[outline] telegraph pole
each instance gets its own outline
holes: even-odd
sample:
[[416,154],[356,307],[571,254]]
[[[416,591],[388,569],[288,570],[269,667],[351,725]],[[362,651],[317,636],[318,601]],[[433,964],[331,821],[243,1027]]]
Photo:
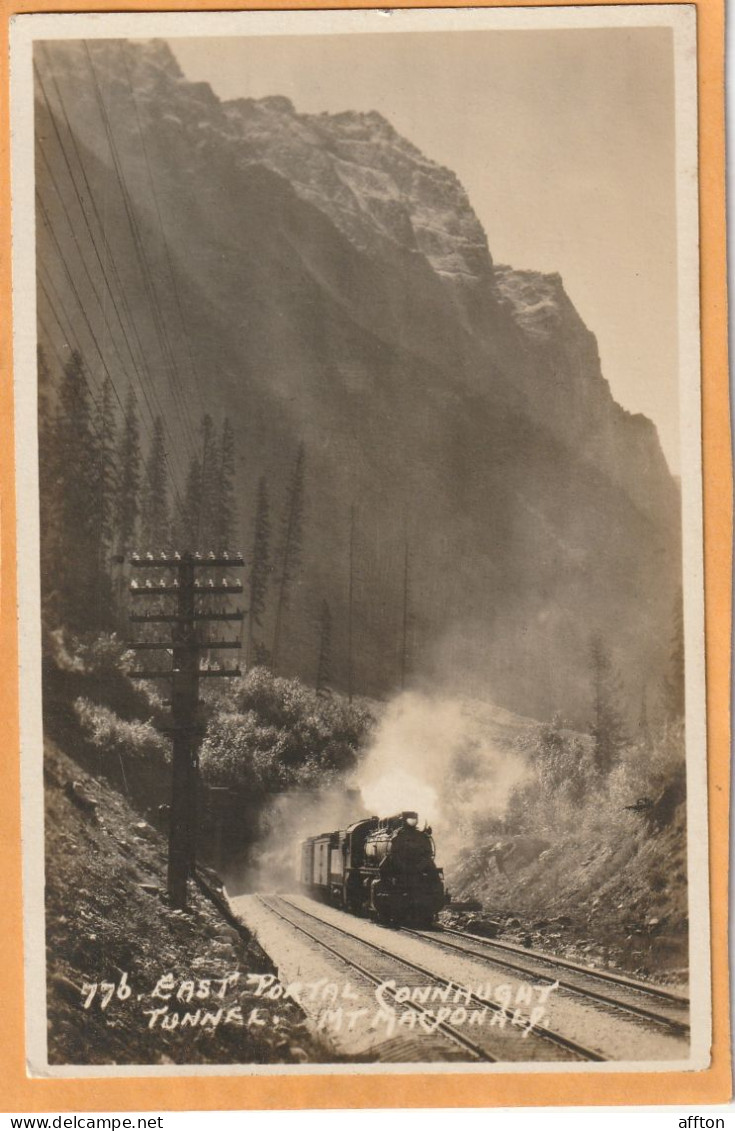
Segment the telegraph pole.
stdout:
[[347,671],[348,693],[348,702],[352,704],[353,696],[353,606],[354,584],[354,542],[355,520],[355,507],[353,503],[350,510],[349,557],[348,606],[347,630],[348,640],[347,644],[348,658]]
[[402,641],[401,660],[401,691],[405,690],[406,683],[407,667],[408,624],[409,620],[409,553],[408,540],[405,544],[404,563],[403,594]]
[[[240,649],[240,640],[200,640],[198,626],[211,621],[242,622],[243,612],[211,612],[200,604],[202,598],[217,594],[242,594],[242,583],[204,577],[196,571],[245,565],[241,556],[187,553],[131,555],[131,567],[148,570],[162,569],[174,574],[173,580],[154,584],[148,579],[142,584],[133,579],[130,586],[131,598],[162,598],[170,610],[131,614],[130,622],[170,624],[170,641],[132,641],[130,647],[137,650],[166,651],[173,657],[169,670],[140,669],[130,673],[135,679],[167,679],[171,681],[171,725],[160,729],[171,735],[173,746],[172,782],[169,830],[168,893],[172,906],[183,909],[187,905],[187,882],[195,870],[199,746],[203,733],[199,712],[199,682],[201,678],[240,676],[239,667],[200,666],[200,653],[217,649]],[[170,609],[171,598],[175,598],[174,609]]]

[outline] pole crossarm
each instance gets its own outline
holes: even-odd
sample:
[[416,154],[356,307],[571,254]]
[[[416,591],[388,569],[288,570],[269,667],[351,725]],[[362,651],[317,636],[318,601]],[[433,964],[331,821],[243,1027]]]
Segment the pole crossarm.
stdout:
[[[190,651],[196,651],[218,649],[242,649],[241,641],[207,641],[206,644],[190,643],[178,646],[181,650]],[[145,641],[128,642],[125,647],[132,650],[161,650],[172,652],[173,646],[170,641],[149,642]]]
[[[194,615],[194,621],[242,621],[244,617],[243,611],[239,610],[234,612],[208,613],[197,611]],[[208,646],[205,641],[201,646],[205,648]]]
[[164,724],[156,727],[159,732],[163,734],[186,734],[201,738],[206,734],[206,727],[197,724],[185,727],[172,724]]
[[176,568],[186,561],[196,568],[209,567],[227,568],[244,566],[244,559],[238,555],[203,555],[199,554],[187,555],[166,555],[150,556],[133,554],[130,559],[130,565],[135,568]]
[[[172,614],[167,613],[131,614],[129,620],[135,623],[147,622],[152,623],[187,623],[191,620],[198,621],[241,621],[244,616],[243,611],[215,613],[210,613],[197,611],[192,614],[184,615],[178,613]],[[207,648],[207,643],[203,642],[200,647]]]
[[243,586],[239,583],[227,584],[228,583],[219,584],[215,583],[210,585],[209,583],[195,582],[194,586],[194,590],[197,595],[220,594],[240,594],[244,592]]
[[[142,585],[130,585],[129,590],[132,597],[153,597],[161,595],[177,595],[180,591],[178,585],[152,584]],[[195,583],[193,588],[197,595],[221,594],[241,594],[245,591],[242,585],[238,583],[226,584]]]
[[[171,678],[180,674],[180,669],[169,669],[164,671],[148,670],[135,670],[128,673],[130,679],[142,679],[142,680]],[[193,674],[198,678],[229,677],[238,677],[242,675],[241,669],[237,668],[209,669],[197,669]]]

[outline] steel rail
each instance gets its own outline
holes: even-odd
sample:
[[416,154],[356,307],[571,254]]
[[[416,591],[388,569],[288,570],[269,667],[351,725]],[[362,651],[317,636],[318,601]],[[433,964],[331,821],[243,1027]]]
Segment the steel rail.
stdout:
[[[372,949],[395,962],[399,962],[425,977],[444,986],[456,984],[449,980],[408,959],[395,955],[385,948],[354,935],[346,929],[326,921],[296,905],[283,896],[278,896],[281,901],[299,913]],[[586,1061],[603,1062],[607,1060],[605,1056],[543,1026],[535,1025],[532,1032],[545,1040],[577,1055]],[[498,1004],[484,999],[471,992],[468,998],[481,1006],[509,1016],[508,1011]],[[318,939],[314,939],[321,945],[325,945]],[[289,917],[281,915],[285,920]],[[292,924],[299,929],[298,924]]]
[[[328,951],[340,960],[355,969],[364,977],[375,985],[381,985],[383,980],[354,960],[347,957],[322,939],[286,915],[271,903],[267,897],[258,894],[259,901],[271,912]],[[436,1022],[430,1011],[422,1007],[419,1003],[407,1002],[406,1005],[417,1013],[431,1017],[434,1027],[433,1031],[439,1031],[451,1040],[473,1054],[477,1059],[495,1063],[496,1058],[444,1021]],[[387,955],[381,948],[373,947],[378,951]],[[301,913],[300,908],[293,908]],[[314,916],[309,916],[322,922]],[[395,999],[395,992],[391,996]],[[302,914],[309,915],[308,911]]]
[[[402,927],[402,932],[425,940],[469,956],[479,958],[505,968],[546,981],[584,998],[588,998],[638,1016],[644,1019],[668,1028],[675,1033],[682,1035],[689,1035],[690,1029],[688,1022],[657,1013],[645,1007],[616,998],[553,976],[498,956],[496,952],[499,947],[494,947],[492,940],[485,940],[489,952],[484,952],[444,940],[441,936],[444,932],[437,934]],[[578,974],[594,978],[595,971],[588,971],[583,967],[577,967]],[[551,956],[545,957],[543,961],[552,965],[556,960]]]
[[654,997],[688,1008],[690,1003],[687,996],[617,973],[589,968],[570,960],[511,944],[488,939],[482,936],[457,930],[453,928],[441,927],[441,934],[449,934],[464,939],[472,939],[489,946],[554,965],[562,966],[576,972],[636,990]]

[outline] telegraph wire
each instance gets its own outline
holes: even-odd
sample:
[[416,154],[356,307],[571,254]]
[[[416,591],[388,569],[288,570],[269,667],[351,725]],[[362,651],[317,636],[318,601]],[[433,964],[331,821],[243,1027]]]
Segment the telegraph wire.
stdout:
[[[80,368],[80,372],[96,413],[90,414],[89,423],[96,436],[97,440],[101,443],[103,438],[97,424],[100,415],[101,407],[97,400],[94,392],[88,381],[84,364]],[[69,359],[65,361],[61,356],[53,335],[40,312],[38,312],[38,320],[46,339],[50,344],[63,371],[65,372]],[[47,302],[52,311],[63,334],[65,333],[43,284],[40,284]],[[120,485],[120,477],[119,470],[115,464],[114,484],[117,489]],[[77,350],[77,352],[81,358],[81,352]]]
[[[126,410],[106,360],[92,328],[78,292],[72,279],[65,261],[57,246],[61,262],[87,328],[89,334],[99,355],[106,374],[109,379],[124,421],[126,414]],[[183,513],[183,504],[174,473],[168,457],[168,452],[164,449],[164,456],[169,469],[172,489],[176,497],[176,503],[180,512]],[[62,300],[47,268],[43,265],[50,287],[53,291],[70,327],[74,324],[66,311]],[[39,274],[39,283],[60,327],[64,333],[61,320],[48,292],[47,288]],[[52,237],[55,241],[54,232],[50,227],[45,208],[39,193],[37,191],[37,200],[44,220],[49,227]],[[85,355],[78,338],[74,333],[81,356]],[[147,440],[150,446],[152,435],[149,431]],[[137,398],[131,384],[133,397],[137,405]],[[147,432],[146,428],[141,416],[141,424]],[[99,409],[95,399],[95,405]]]
[[[57,309],[43,281],[39,279],[39,285],[47,304],[53,315],[62,333],[67,339],[67,343],[73,353],[78,353],[81,359],[83,355],[80,349],[73,349],[64,329]],[[100,405],[98,400],[99,390],[93,389],[88,379],[86,367],[82,365],[81,370],[82,376],[95,410],[99,413]],[[63,371],[65,371],[71,357],[64,362],[54,342],[54,338],[45,323],[40,313],[39,318],[47,338],[52,344]],[[80,345],[77,340],[77,348]]]
[[[153,202],[166,262],[187,352],[192,381],[198,397],[202,417],[206,413],[191,346],[191,341],[182,307],[181,298],[155,183],[139,109],[124,44],[119,40],[118,47],[132,106],[134,110],[138,138],[146,169],[151,198]],[[211,446],[214,441],[214,434],[208,446],[202,435],[202,454],[198,513],[197,518],[197,541],[200,542],[206,501],[205,496],[205,487],[208,471],[208,461],[212,459]]]
[[[40,270],[37,276],[38,285],[43,294],[49,308],[54,316],[68,347],[72,349],[72,337],[77,343],[77,348],[80,354],[83,354],[78,337],[74,332],[70,321],[67,317],[65,327],[58,309],[61,305],[60,299],[50,275],[46,272],[48,276],[48,287],[44,282]],[[54,292],[56,303],[49,292],[50,290]],[[93,393],[90,387],[90,394],[95,398],[97,393]]]
[[[156,415],[164,415],[155,392],[155,386],[152,380],[139,334],[125,297],[125,289],[116,266],[114,255],[105,234],[105,228],[96,205],[94,193],[89,182],[74,131],[70,121],[59,85],[47,56],[47,64],[56,95],[63,115],[67,130],[71,138],[77,160],[95,217],[102,236],[106,254],[109,258],[111,267],[120,291],[123,307],[135,338],[141,360],[147,372],[149,379],[150,396],[156,401],[157,413],[152,409],[146,386],[141,378],[139,382],[152,422]],[[38,67],[34,65],[38,81],[54,130],[60,148],[85,221],[86,226],[112,300],[115,306],[114,293],[98,249],[84,206],[84,199],[79,190],[54,113],[51,107],[47,91]],[[132,353],[127,335],[121,323],[131,357]]]
[[[136,326],[129,309],[124,288],[106,234],[104,225],[98,212],[93,192],[86,173],[74,132],[71,126],[60,89],[52,69],[50,75],[63,116],[87,193],[104,245],[105,256],[108,260],[120,293],[121,302],[137,346],[141,363],[146,369],[145,354]],[[116,312],[132,360],[141,381],[142,379],[114,297],[114,293],[88,217],[83,195],[79,189],[55,115],[50,103],[43,79],[37,66],[34,61],[34,69],[50,120],[72,184],[89,237]],[[48,160],[44,154],[44,160],[49,167]]]
[[[137,398],[134,390],[132,379],[114,339],[104,306],[83,256],[79,243],[74,232],[73,225],[47,159],[44,154],[44,160],[51,176],[53,185],[57,195],[61,201],[65,216],[71,229],[77,251],[93,294],[101,311],[111,341],[119,360],[125,376],[137,403]],[[66,271],[67,277],[73,288],[80,308],[84,312],[79,294],[71,281],[71,274],[66,268],[58,237],[55,233],[48,209],[42,206],[44,219],[47,224],[59,257]],[[97,341],[93,338],[112,385],[116,399],[124,416],[126,411],[105,361]],[[151,405],[147,404],[149,414],[154,419]],[[146,426],[141,413],[141,424],[145,430]],[[87,319],[87,323],[91,334],[91,325]],[[128,343],[128,352],[133,356]],[[152,433],[148,432],[149,443]],[[38,200],[42,203],[42,198],[39,194]],[[112,301],[114,306],[114,298],[111,294]],[[145,396],[144,385],[142,387]]]
[[[51,181],[67,222],[77,253],[91,290],[101,311],[105,326],[108,332],[110,342],[116,353],[122,369],[128,380],[132,381],[131,375],[125,363],[112,331],[107,314],[107,304],[103,302],[97,291],[96,285],[91,275],[84,256],[72,221],[52,169],[42,148],[41,154],[49,174]],[[50,210],[47,206],[46,213],[50,220]],[[132,353],[128,344],[128,351],[132,357]],[[135,368],[134,358],[132,364]]]
[[[85,169],[73,129],[70,122],[58,83],[50,66],[49,71],[54,88],[75,153],[93,212],[103,240],[105,252],[120,292],[121,301],[129,324],[135,339],[142,363],[147,372],[150,395],[156,402],[156,412],[152,407],[145,382],[135,361],[134,355],[118,309],[111,283],[100,254],[84,205],[84,200],[74,175],[40,71],[34,62],[35,73],[58,143],[94,250],[99,264],[129,352],[135,368],[141,392],[153,426],[157,415],[164,419],[164,414],[155,393],[155,387],[145,360],[145,354],[135,322],[128,306],[124,287],[115,262]],[[170,467],[173,485],[176,486],[176,477]],[[171,465],[167,454],[167,463]]]
[[112,377],[108,364],[88,316],[83,302],[68,267],[62,252],[39,190],[36,189],[36,199],[43,219],[56,249],[59,262],[63,269],[68,283],[83,316],[89,334],[94,344],[105,372],[112,382]]
[[[57,140],[62,153],[93,248],[104,277],[111,300],[136,373],[141,392],[145,402],[152,425],[154,425],[157,417],[164,419],[164,414],[159,404],[156,405],[157,412],[151,404],[147,389],[135,359],[133,350],[115,299],[114,291],[100,254],[84,205],[84,199],[80,191],[60,133],[54,112],[51,107],[47,92],[38,68],[34,65],[36,75]],[[89,183],[73,130],[70,123],[59,87],[52,70],[50,69],[51,77],[62,113],[75,150],[76,157],[95,217],[101,233],[106,253],[110,258],[110,265],[118,285],[125,313],[135,338],[141,359],[145,364],[145,354],[134,320],[131,315],[125,296],[125,290],[115,263],[96,204],[93,192]],[[91,328],[78,293],[70,276],[47,212],[46,221],[68,278],[91,334]],[[171,460],[168,450],[164,450],[164,455],[169,468],[172,489],[176,497],[175,504],[181,512],[183,505],[177,481],[178,475],[171,466]],[[157,401],[154,385],[149,376],[150,395]],[[106,364],[93,333],[93,339],[106,369]],[[118,403],[121,401],[113,382]],[[176,450],[176,446],[171,444],[170,435],[168,444]],[[49,167],[48,159],[44,156],[45,164]],[[58,185],[54,185],[59,197]],[[67,211],[67,220],[71,222]],[[100,297],[95,293],[99,303]],[[120,352],[116,349],[121,361]],[[148,432],[149,440],[152,432]],[[146,427],[141,417],[141,423]],[[137,399],[133,390],[133,397]]]
[[83,47],[86,54],[89,68],[93,81],[96,101],[100,112],[116,174],[121,191],[126,214],[133,236],[134,244],[141,267],[145,286],[149,297],[162,355],[169,369],[171,390],[178,407],[184,428],[188,430],[188,438],[194,450],[196,442],[191,424],[185,407],[180,404],[181,391],[177,384],[177,366],[147,259],[143,242],[122,167],[112,125],[100,87],[96,70],[87,41],[83,41]]
[[[44,297],[69,348],[73,350],[72,339],[76,342],[76,352],[83,358],[84,352],[78,337],[74,331],[70,320],[64,311],[68,327],[64,326],[57,306],[54,302],[45,283],[39,274],[38,283]],[[82,364],[82,375],[95,408],[99,414],[100,406],[97,399],[102,390],[94,390],[87,379],[87,368]],[[64,370],[67,363],[63,359],[47,326],[39,312],[39,318],[47,338],[51,341],[58,360]],[[117,402],[121,409],[123,424],[125,419],[126,412],[114,382],[108,372],[109,379]],[[171,487],[176,497],[174,501],[180,512],[183,506],[175,480],[171,479]],[[148,478],[149,487],[154,488],[146,461],[142,460],[142,466]],[[141,425],[146,432],[149,450],[151,445],[151,436],[141,418]],[[135,391],[132,386],[130,388],[134,401],[139,413],[140,408]],[[61,301],[49,274],[48,281],[56,296],[57,300]],[[168,465],[168,455],[164,448],[164,457]],[[171,469],[169,464],[169,475],[171,476]]]
[[193,383],[196,390],[202,414],[205,412],[205,407],[194,361],[191,341],[183,311],[180,294],[158,198],[141,120],[138,103],[134,89],[124,45],[120,40],[119,49],[134,111],[141,148],[144,158],[152,197],[154,204],[170,277],[187,352]]

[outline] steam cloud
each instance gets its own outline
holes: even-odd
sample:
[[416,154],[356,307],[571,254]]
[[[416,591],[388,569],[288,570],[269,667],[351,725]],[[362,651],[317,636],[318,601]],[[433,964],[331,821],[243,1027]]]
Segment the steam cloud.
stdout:
[[448,864],[472,836],[478,822],[503,815],[512,790],[527,774],[525,762],[513,745],[526,721],[480,701],[445,697],[409,691],[390,701],[382,717],[371,745],[359,764],[356,782],[369,813],[384,816],[409,809],[418,811],[420,818],[430,823],[436,835],[438,863]]
[[382,711],[371,743],[343,787],[331,787],[318,794],[301,790],[278,797],[268,815],[267,831],[256,849],[248,875],[238,887],[257,891],[294,890],[297,882],[300,843],[305,837],[339,829],[369,815],[384,817],[405,810],[415,810],[433,829],[437,847],[437,863],[446,867],[472,839],[482,822],[503,815],[511,792],[527,773],[526,763],[515,747],[519,733],[528,725],[526,721],[483,702],[408,691],[393,699]]

